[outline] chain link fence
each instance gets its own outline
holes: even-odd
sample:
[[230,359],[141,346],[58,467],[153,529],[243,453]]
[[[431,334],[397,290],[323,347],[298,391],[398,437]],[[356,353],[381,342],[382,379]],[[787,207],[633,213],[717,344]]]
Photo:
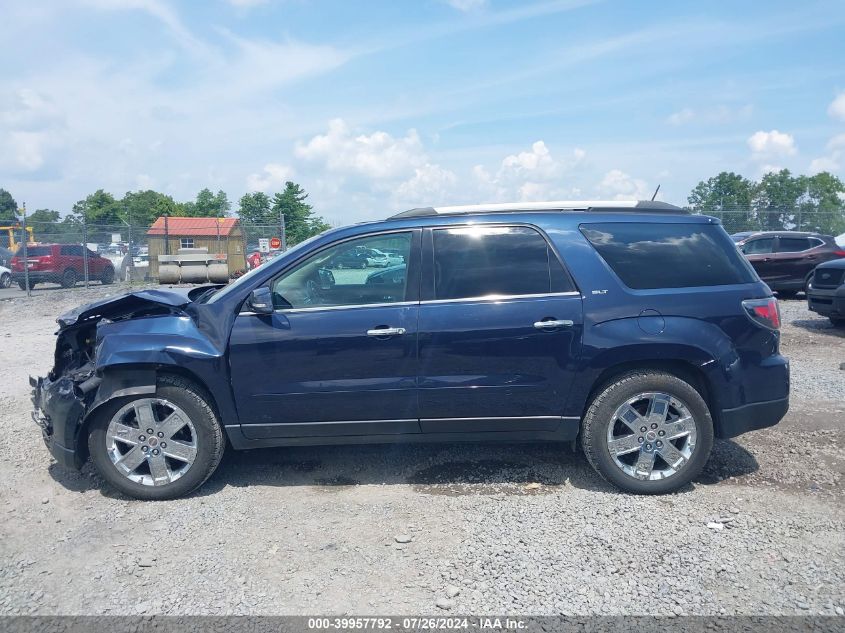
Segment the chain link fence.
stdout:
[[189,282],[224,282],[238,277],[281,251],[276,242],[281,242],[280,225],[256,225],[242,222],[236,218],[207,218],[161,217],[153,225],[88,223],[68,220],[53,222],[29,221],[0,229],[0,266],[10,270],[7,276],[0,268],[0,287],[18,286],[27,291],[40,286],[73,288],[118,282],[131,284]]
[[[253,225],[232,217],[208,218],[160,217],[153,225],[87,223],[68,218],[58,222],[29,221],[26,225],[30,239],[24,239],[24,228],[21,223],[0,230],[0,266],[10,269],[10,275],[0,274],[0,285],[17,285],[27,291],[38,286],[88,287],[92,284],[126,283],[223,282],[235,278],[281,252],[280,248],[270,248],[272,238],[282,241],[280,225]],[[725,207],[699,210],[720,219],[728,233],[767,230],[792,230],[809,231],[836,236],[845,232],[845,208],[822,211],[802,207],[778,208]],[[206,263],[206,272],[199,263],[191,270],[185,263],[191,259]],[[210,275],[208,270],[213,264],[215,273]]]

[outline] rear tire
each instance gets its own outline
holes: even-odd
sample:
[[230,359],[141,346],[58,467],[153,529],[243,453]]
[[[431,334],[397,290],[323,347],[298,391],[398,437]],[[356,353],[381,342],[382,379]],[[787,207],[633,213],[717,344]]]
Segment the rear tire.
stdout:
[[[611,483],[624,491],[636,494],[666,494],[682,488],[701,472],[710,454],[714,439],[713,422],[707,405],[699,392],[689,383],[675,375],[654,370],[640,370],[621,375],[603,387],[590,403],[582,423],[581,442],[586,457],[595,470]],[[624,411],[629,421],[623,421],[619,411]]]
[[71,288],[75,286],[78,282],[78,275],[74,269],[68,268],[70,269],[65,270],[61,278],[60,285],[64,288]]
[[779,299],[785,300],[790,299],[794,299],[797,295],[798,291],[792,290],[781,290],[776,292]]
[[[27,287],[25,281],[19,281],[18,284],[20,289],[24,291],[26,291]],[[36,284],[34,282],[30,282],[29,285],[30,290],[34,288]]]
[[[89,453],[98,472],[109,484],[127,496],[142,500],[166,500],[186,495],[202,485],[214,472],[222,459],[225,443],[221,425],[203,389],[188,380],[174,376],[161,376],[158,380],[155,394],[124,398],[105,404],[95,415],[88,438]],[[180,418],[188,418],[177,436],[168,436],[168,414],[157,413],[170,410]],[[133,405],[145,410],[150,401],[154,401],[153,421],[138,422],[139,414],[133,413]],[[174,460],[170,455],[164,456],[176,446],[193,448],[190,464],[186,458]],[[119,467],[119,462],[128,463],[134,450],[142,450],[143,457],[133,469]],[[160,460],[159,464],[165,464],[164,478],[155,483],[153,460]],[[146,437],[146,425],[154,428],[154,433]],[[155,445],[161,451],[156,458],[151,455]],[[170,437],[171,448],[161,444]],[[115,442],[115,433],[125,438]],[[165,436],[158,440],[158,432],[163,432]]]
[[845,327],[845,319],[836,317],[829,317],[830,323],[835,327]]
[[113,283],[115,275],[114,267],[107,267],[104,271],[101,277],[101,285],[109,285]]

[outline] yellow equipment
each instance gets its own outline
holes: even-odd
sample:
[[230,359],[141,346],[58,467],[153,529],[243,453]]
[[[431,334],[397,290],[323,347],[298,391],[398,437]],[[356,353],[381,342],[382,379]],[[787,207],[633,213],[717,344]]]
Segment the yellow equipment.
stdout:
[[[13,252],[17,251],[20,246],[20,242],[16,241],[16,235],[19,234],[20,226],[0,226],[0,236],[4,232],[6,232],[8,236],[8,248]],[[33,227],[26,227],[28,238],[28,242],[30,243],[34,242]]]

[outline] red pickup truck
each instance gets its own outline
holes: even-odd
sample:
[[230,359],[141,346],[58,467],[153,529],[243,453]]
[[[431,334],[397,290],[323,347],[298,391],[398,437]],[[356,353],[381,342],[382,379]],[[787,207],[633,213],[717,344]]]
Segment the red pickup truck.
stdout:
[[[30,289],[38,283],[55,283],[70,289],[85,277],[84,246],[76,244],[39,244],[27,246],[27,265]],[[98,280],[103,284],[111,284],[114,280],[115,273],[113,265],[110,261],[87,249],[89,280]],[[22,246],[11,260],[12,279],[22,289],[26,289],[23,250]]]

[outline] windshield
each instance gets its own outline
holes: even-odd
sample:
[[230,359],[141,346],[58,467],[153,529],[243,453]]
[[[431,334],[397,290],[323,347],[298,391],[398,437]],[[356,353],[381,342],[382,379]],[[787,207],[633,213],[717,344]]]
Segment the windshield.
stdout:
[[[208,298],[207,303],[214,303],[222,299],[238,289],[249,283],[250,280],[260,272],[264,270],[268,263],[275,261],[275,258],[269,258],[258,266],[224,288],[218,291]],[[294,254],[304,249],[318,238],[326,232],[324,232],[308,239],[287,250],[284,255]]]

